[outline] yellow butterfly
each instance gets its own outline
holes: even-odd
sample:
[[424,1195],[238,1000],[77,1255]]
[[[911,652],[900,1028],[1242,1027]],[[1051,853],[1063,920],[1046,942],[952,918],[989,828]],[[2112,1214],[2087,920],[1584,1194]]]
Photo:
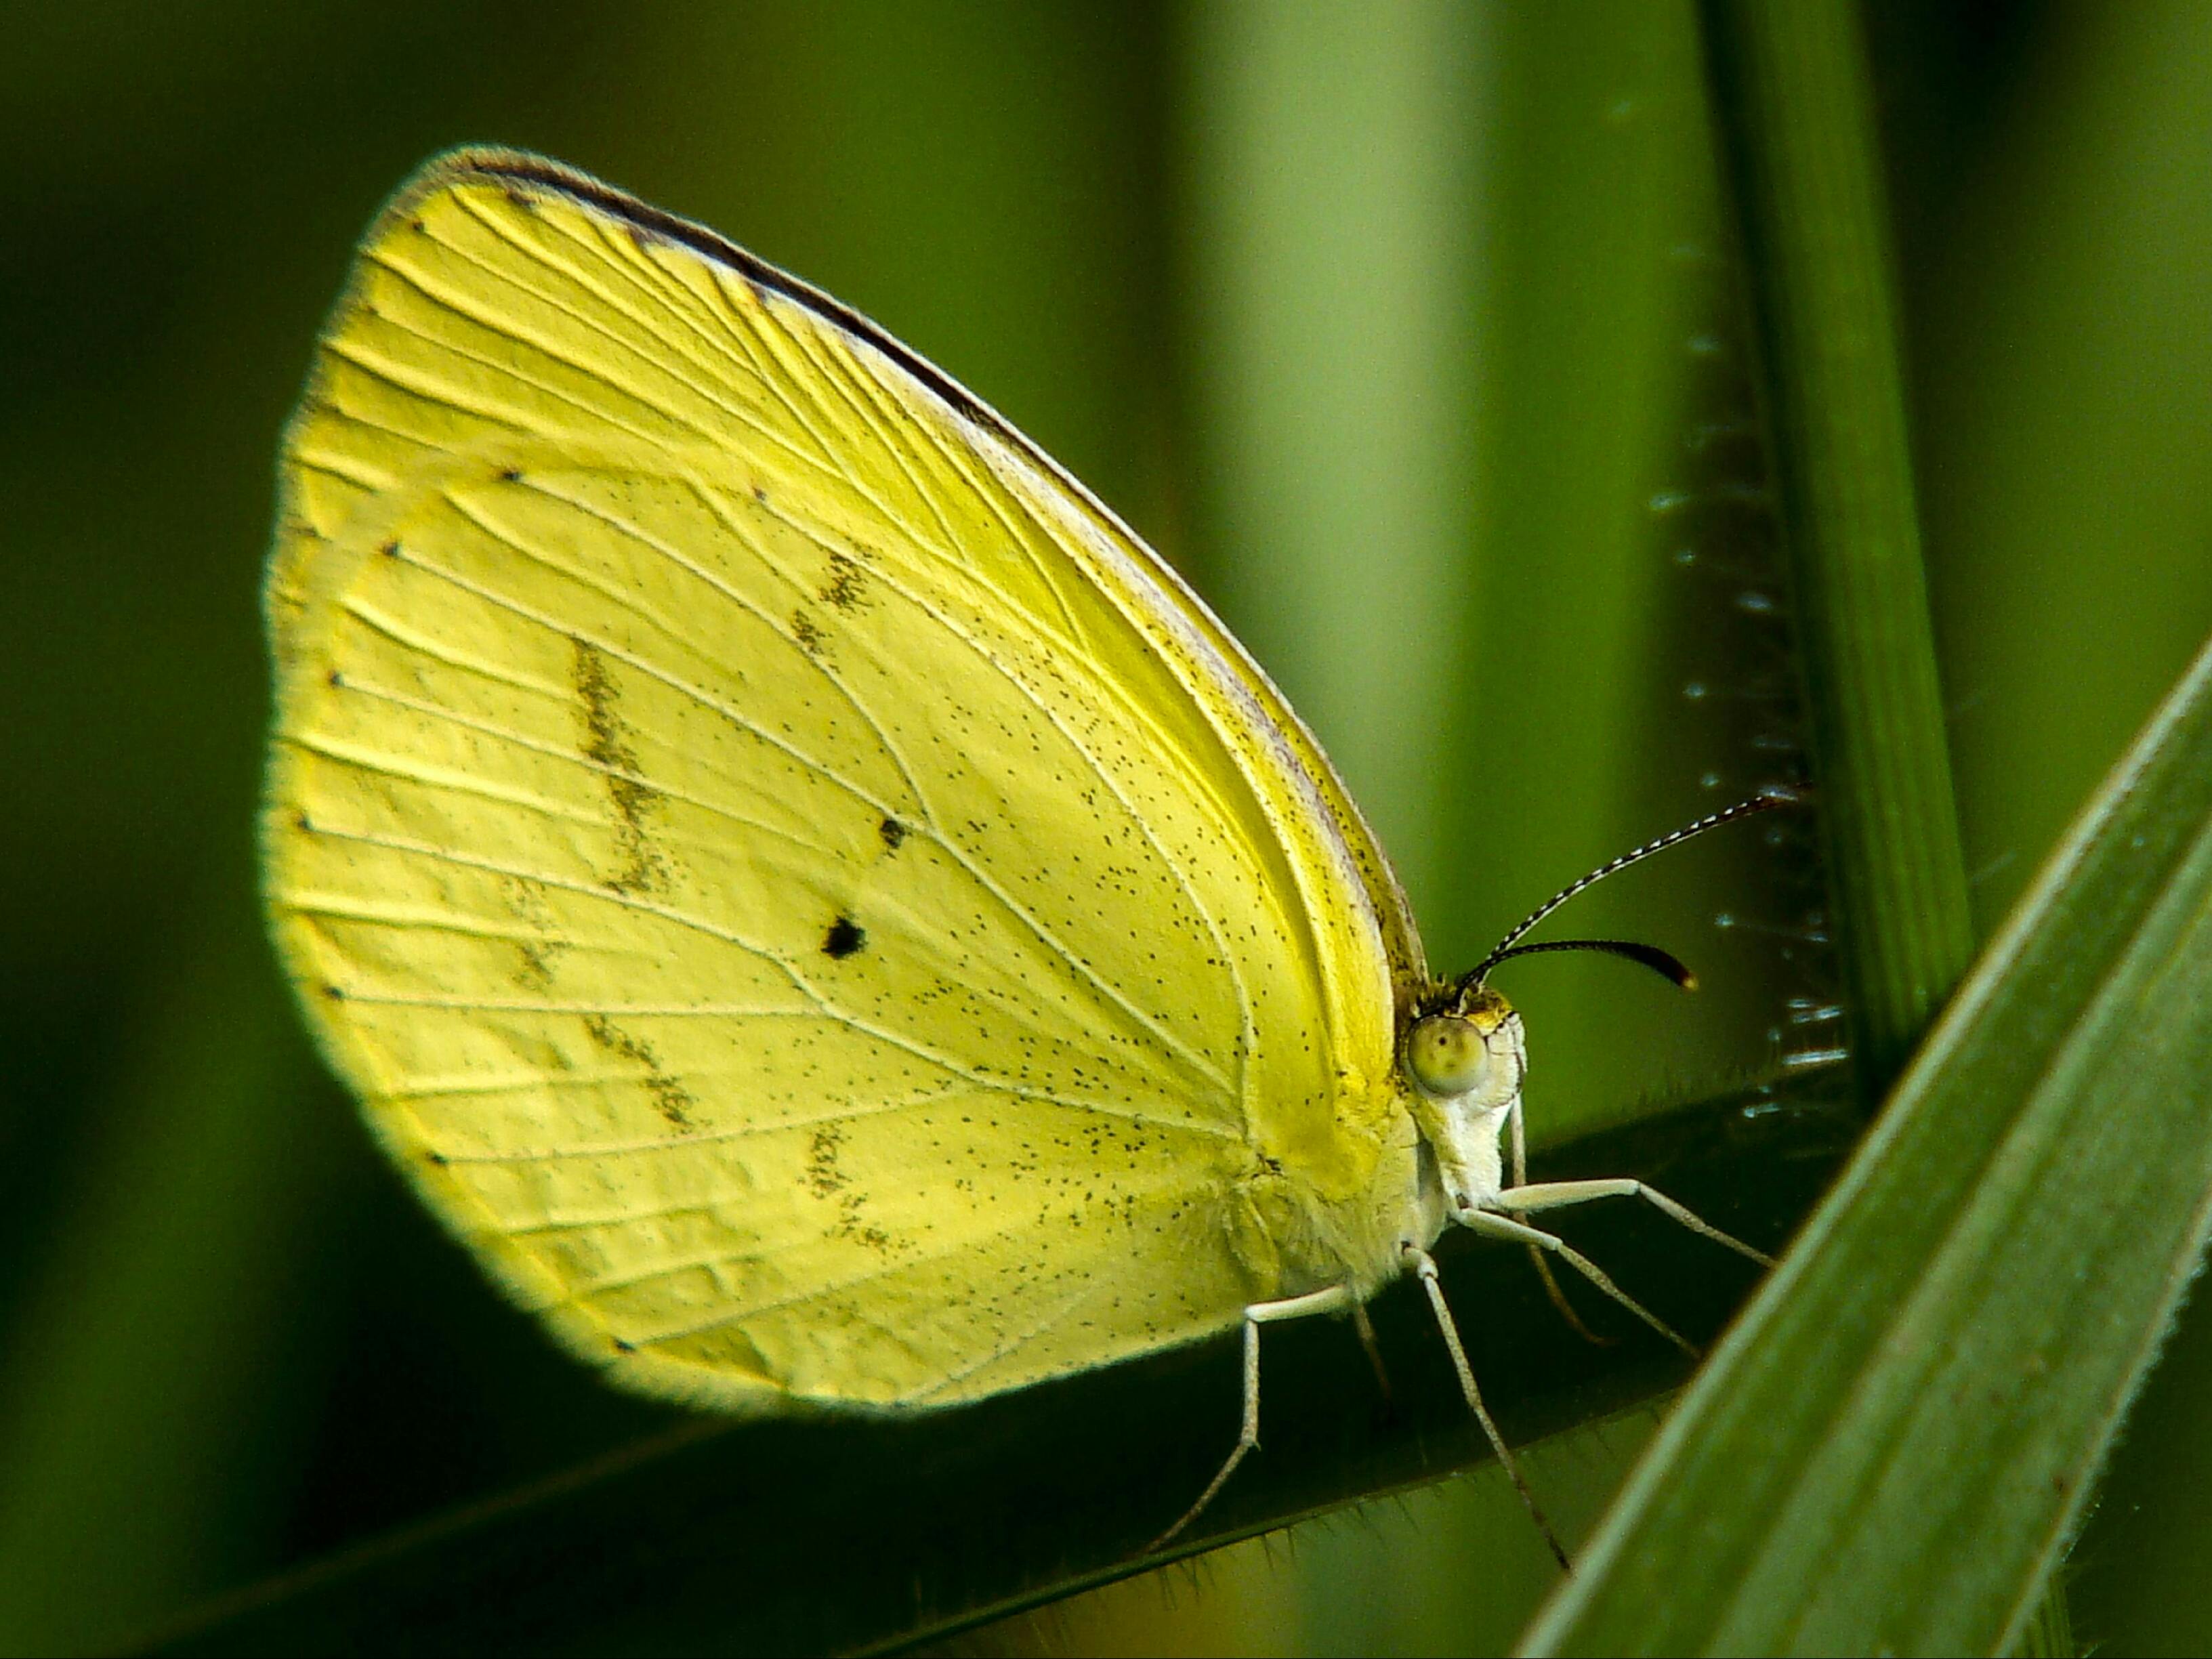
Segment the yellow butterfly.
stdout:
[[[1534,920],[1470,975],[1434,980],[1389,865],[1314,739],[1221,623],[1133,533],[981,401],[856,314],[714,235],[540,157],[472,149],[428,163],[369,231],[283,448],[281,514],[265,595],[279,689],[263,822],[267,899],[282,954],[325,1045],[386,1146],[440,1216],[569,1347],[633,1387],[725,1409],[940,1407],[1243,1327],[1244,1433],[1200,1509],[1257,1438],[1259,1325],[1291,1315],[1348,1310],[1409,1269],[1423,1279],[1486,1429],[1425,1251],[1451,1221],[1555,1253],[1619,1297],[1597,1269],[1519,1217],[1565,1202],[1636,1194],[1712,1232],[1634,1181],[1529,1186],[1520,1181],[1521,1022],[1485,975]],[[1601,944],[1677,974],[1663,951]]]

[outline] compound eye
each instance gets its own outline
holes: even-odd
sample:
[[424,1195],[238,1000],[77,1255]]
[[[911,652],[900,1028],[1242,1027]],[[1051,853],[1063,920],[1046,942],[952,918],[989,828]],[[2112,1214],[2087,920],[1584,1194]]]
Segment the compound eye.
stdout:
[[1483,1085],[1492,1062],[1483,1034],[1474,1021],[1456,1015],[1439,1013],[1425,1017],[1415,1023],[1407,1040],[1407,1064],[1415,1085],[1425,1093],[1441,1097],[1465,1095]]

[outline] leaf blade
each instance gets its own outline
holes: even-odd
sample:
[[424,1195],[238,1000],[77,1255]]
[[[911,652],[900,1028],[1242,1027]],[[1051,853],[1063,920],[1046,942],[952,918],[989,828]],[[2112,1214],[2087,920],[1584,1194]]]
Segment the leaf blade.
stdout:
[[2203,1131],[2201,1079],[2212,1069],[2212,648],[2207,648],[2081,818],[1940,1023],[1842,1181],[1667,1425],[1571,1582],[1529,1632],[1528,1651],[1990,1651],[2015,1638],[2081,1513],[2094,1474],[2179,1303],[2212,1222],[2212,1137]]

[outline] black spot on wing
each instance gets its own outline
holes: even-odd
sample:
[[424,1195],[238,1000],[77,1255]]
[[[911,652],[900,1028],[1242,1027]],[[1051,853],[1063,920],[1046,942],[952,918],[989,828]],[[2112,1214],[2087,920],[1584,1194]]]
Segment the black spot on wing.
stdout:
[[896,817],[886,816],[880,822],[878,827],[879,836],[887,850],[895,853],[902,845],[908,833],[906,827]]
[[824,953],[836,959],[844,959],[861,950],[866,944],[866,932],[848,916],[839,915],[828,930],[822,948]]

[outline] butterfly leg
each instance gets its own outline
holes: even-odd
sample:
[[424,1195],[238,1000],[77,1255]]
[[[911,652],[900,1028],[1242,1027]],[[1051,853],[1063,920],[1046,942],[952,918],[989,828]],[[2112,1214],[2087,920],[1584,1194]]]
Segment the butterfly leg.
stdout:
[[1404,1254],[1422,1285],[1444,1340],[1468,1404],[1535,1525],[1563,1570],[1571,1571],[1570,1559],[1537,1503],[1516,1462],[1482,1400],[1456,1328],[1443,1295],[1434,1260],[1425,1251],[1408,1245]]
[[1243,1310],[1243,1416],[1239,1438],[1225,1462],[1192,1505],[1171,1527],[1148,1543],[1140,1553],[1152,1554],[1162,1550],[1192,1524],[1224,1486],[1246,1455],[1259,1447],[1260,1326],[1266,1323],[1358,1307],[1348,1288],[1339,1285],[1278,1301],[1250,1304]]
[[[1591,1330],[1566,1297],[1553,1273],[1547,1253],[1532,1245],[1527,1252],[1550,1301],[1566,1323],[1578,1334],[1595,1346],[1611,1346],[1613,1339],[1603,1337]],[[1522,1098],[1516,1095],[1508,1119],[1512,1188],[1527,1187],[1526,1139]]]
[[[1616,1285],[1606,1273],[1556,1236],[1501,1213],[1469,1207],[1455,1212],[1455,1219],[1478,1234],[1521,1242],[1559,1257],[1610,1298],[1620,1304],[1692,1358],[1700,1358],[1698,1348]],[[1516,1190],[1538,1193],[1546,1189],[1533,1188]]]
[[1304,1318],[1309,1314],[1334,1314],[1358,1305],[1346,1285],[1329,1285],[1327,1290],[1313,1290],[1302,1297],[1286,1297],[1278,1303],[1254,1303],[1245,1309],[1245,1412],[1235,1447],[1224,1462],[1179,1522],[1145,1547],[1140,1555],[1156,1555],[1203,1513],[1250,1451],[1259,1451],[1259,1328],[1283,1318]]
[[1774,1266],[1772,1258],[1707,1223],[1676,1201],[1633,1177],[1521,1185],[1517,1182],[1492,1201],[1497,1208],[1518,1213],[1529,1213],[1613,1197],[1639,1197],[1692,1232],[1716,1242],[1766,1267]]
[[1373,1370],[1386,1413],[1395,1413],[1395,1399],[1371,1322],[1364,1304],[1354,1302],[1351,1310],[1352,1322]]

